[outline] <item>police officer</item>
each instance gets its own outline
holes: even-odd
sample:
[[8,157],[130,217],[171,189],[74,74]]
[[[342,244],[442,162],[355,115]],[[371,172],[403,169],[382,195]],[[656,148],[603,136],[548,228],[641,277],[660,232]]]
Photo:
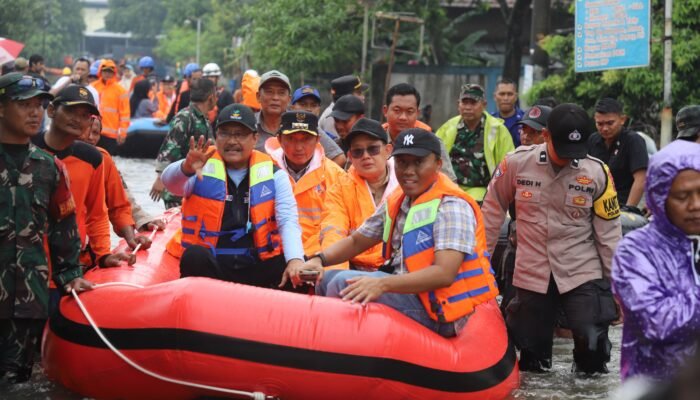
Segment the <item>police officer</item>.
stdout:
[[[0,77],[0,202],[0,302],[0,381],[16,383],[28,380],[31,375],[35,349],[48,313],[48,275],[64,291],[89,289],[93,284],[81,278],[82,272],[78,264],[80,245],[76,222],[75,207],[62,164],[57,160],[31,143],[30,138],[38,133],[44,113],[44,101],[53,97],[42,89],[43,83],[37,78],[19,73],[11,73]],[[45,251],[45,239],[50,254]]]
[[700,143],[700,105],[689,105],[681,109],[676,116],[676,125],[678,132],[676,139],[679,139],[693,142]]
[[[501,307],[503,311],[516,292],[512,284],[515,261],[515,253],[517,244],[516,229],[516,221],[515,204],[511,203],[509,210],[511,220],[508,227],[508,240],[504,251],[499,263],[498,268],[499,287],[501,291],[502,298]],[[515,127],[519,129],[520,141],[523,146],[538,145],[544,143],[543,131],[546,125],[550,113],[552,109],[547,106],[535,105],[523,114],[522,120],[516,123]]]
[[546,143],[517,149],[503,160],[494,173],[482,209],[490,249],[494,248],[508,205],[514,201],[518,221],[516,262],[513,282],[517,294],[507,307],[507,325],[512,338],[521,351],[520,368],[526,371],[542,371],[551,367],[552,335],[559,305],[563,308],[574,337],[574,370],[587,373],[606,372],[611,346],[608,336],[608,326],[619,318],[609,284],[611,259],[621,235],[617,197],[609,170],[604,163],[586,155],[590,120],[584,109],[574,104],[562,104],[552,110],[543,133]]

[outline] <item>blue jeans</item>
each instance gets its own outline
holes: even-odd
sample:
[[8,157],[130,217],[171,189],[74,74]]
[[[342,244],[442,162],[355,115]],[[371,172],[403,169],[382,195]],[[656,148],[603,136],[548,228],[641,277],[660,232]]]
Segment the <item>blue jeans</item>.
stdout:
[[[463,326],[466,321],[466,317],[450,323],[440,323],[432,319],[427,312],[417,295],[413,294],[391,293],[384,293],[374,302],[386,305],[398,311],[422,325],[444,337],[453,337]],[[330,270],[325,272],[323,279],[315,291],[319,295],[341,298],[340,292],[348,285],[347,280],[354,277],[363,276],[378,278],[388,277],[393,275],[378,271],[371,272],[348,270]]]

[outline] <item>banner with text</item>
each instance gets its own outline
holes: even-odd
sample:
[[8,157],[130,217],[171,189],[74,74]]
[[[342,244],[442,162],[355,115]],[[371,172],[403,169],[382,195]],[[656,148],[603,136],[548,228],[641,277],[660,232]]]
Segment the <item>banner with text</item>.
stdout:
[[577,0],[575,16],[575,72],[584,72],[648,66],[650,61],[650,38],[651,34],[650,19],[650,0]]

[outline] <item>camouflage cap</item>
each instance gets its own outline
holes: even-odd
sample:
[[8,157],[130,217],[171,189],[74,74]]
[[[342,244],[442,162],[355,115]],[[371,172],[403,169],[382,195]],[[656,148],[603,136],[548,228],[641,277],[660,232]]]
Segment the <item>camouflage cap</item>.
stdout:
[[700,131],[700,105],[691,105],[682,108],[676,115],[676,127],[678,131],[677,138],[693,138],[697,136]]
[[477,101],[484,101],[484,89],[480,85],[468,83],[461,86],[460,95],[460,101],[466,99],[471,99]]

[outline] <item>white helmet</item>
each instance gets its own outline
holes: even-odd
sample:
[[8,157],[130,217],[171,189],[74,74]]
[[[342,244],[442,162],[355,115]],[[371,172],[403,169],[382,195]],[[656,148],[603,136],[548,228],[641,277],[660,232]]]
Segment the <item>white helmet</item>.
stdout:
[[216,63],[209,63],[204,66],[202,70],[203,74],[204,77],[213,76],[221,76],[221,71],[219,67]]

